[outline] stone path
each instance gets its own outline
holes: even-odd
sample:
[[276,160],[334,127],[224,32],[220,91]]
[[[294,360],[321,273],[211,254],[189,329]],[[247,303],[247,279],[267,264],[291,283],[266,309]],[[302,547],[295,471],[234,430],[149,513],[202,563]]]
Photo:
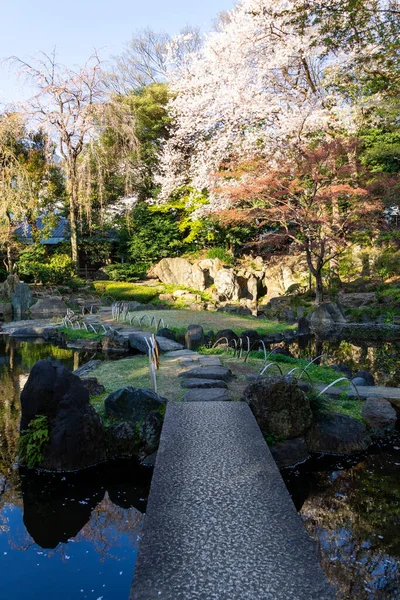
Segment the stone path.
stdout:
[[177,361],[180,367],[189,370],[185,370],[178,375],[181,380],[181,387],[189,390],[183,398],[183,402],[199,402],[231,401],[231,396],[228,387],[228,383],[232,378],[232,374],[229,369],[223,367],[220,359],[216,356],[204,356],[190,350],[183,350],[179,352],[172,352],[166,353],[165,357]]
[[303,526],[261,432],[247,404],[242,402],[169,402],[167,409],[158,452],[130,596],[131,600],[311,600],[334,600],[335,596],[319,564],[316,547]]

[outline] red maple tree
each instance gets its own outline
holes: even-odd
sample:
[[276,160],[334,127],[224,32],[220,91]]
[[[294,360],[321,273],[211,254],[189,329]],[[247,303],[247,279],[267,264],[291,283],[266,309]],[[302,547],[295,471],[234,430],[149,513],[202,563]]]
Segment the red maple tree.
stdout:
[[349,140],[334,140],[321,144],[315,148],[303,149],[294,156],[276,161],[253,157],[246,160],[235,160],[225,166],[218,175],[222,182],[218,192],[229,199],[229,208],[218,213],[218,217],[224,224],[254,221],[267,233],[263,235],[262,244],[274,245],[286,240],[305,253],[308,267],[316,282],[316,304],[322,303],[324,293],[322,272],[324,265],[338,257],[349,245],[357,233],[365,233],[377,228],[382,217],[383,203],[372,196],[366,186],[358,184],[363,176],[355,158],[356,142]]

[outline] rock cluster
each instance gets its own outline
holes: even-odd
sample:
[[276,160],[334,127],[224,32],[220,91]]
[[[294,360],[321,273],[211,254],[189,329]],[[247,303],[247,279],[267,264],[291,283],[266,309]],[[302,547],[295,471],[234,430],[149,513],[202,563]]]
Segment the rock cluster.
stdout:
[[113,451],[114,455],[120,456],[131,455],[136,450],[145,455],[150,455],[157,449],[159,442],[163,420],[161,413],[167,404],[167,399],[160,396],[150,389],[143,389],[130,386],[109,394],[104,403],[106,414],[112,418],[123,419],[126,423],[116,426],[108,431],[109,444]]
[[[243,400],[247,402],[252,410],[261,429],[267,437],[278,442],[271,449],[277,463],[281,467],[291,466],[306,459],[310,452],[333,454],[348,454],[360,452],[366,449],[371,441],[365,426],[359,421],[349,416],[320,411],[313,413],[308,399],[294,378],[286,377],[260,377],[254,380],[244,391]],[[388,415],[388,408],[380,405],[381,411],[379,415],[375,413],[373,418],[375,427],[382,426],[383,413],[390,419],[394,415]]]
[[[238,269],[225,267],[219,259],[207,259],[199,261],[193,264],[182,258],[165,258],[152,268],[149,274],[156,277],[162,282],[168,284],[180,285],[202,291],[214,285],[215,291],[213,299],[219,301],[231,301],[236,302],[243,299],[247,301],[250,307],[256,306],[259,298],[267,292],[265,278],[265,269],[262,259],[256,260],[254,268]],[[198,301],[194,297],[191,301]]]
[[101,393],[104,389],[94,377],[83,380],[69,371],[56,361],[42,360],[35,364],[21,395],[22,411],[20,429],[22,434],[27,431],[30,423],[39,416],[46,416],[49,439],[39,466],[43,469],[61,471],[70,471],[85,468],[117,456],[150,455],[157,449],[163,420],[162,413],[167,401],[150,390],[145,390],[129,387],[110,394],[105,401],[106,412],[109,416],[126,421],[106,428],[102,420],[89,401],[89,395]]
[[0,314],[8,316],[12,315],[16,319],[20,319],[29,309],[32,304],[32,294],[29,285],[19,281],[18,275],[10,274],[3,283],[0,283]]

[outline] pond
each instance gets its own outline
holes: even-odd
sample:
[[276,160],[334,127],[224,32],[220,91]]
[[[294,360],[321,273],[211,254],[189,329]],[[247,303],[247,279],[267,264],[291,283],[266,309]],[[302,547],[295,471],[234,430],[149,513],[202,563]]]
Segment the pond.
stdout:
[[[0,336],[0,556],[2,568],[0,599],[34,600],[56,596],[61,600],[87,598],[98,600],[128,600],[130,587],[152,471],[141,467],[134,461],[116,461],[76,474],[47,474],[15,468],[20,413],[19,396],[31,368],[37,360],[49,357],[60,360],[67,368],[74,369],[94,356],[89,353],[60,348],[46,343],[19,341]],[[347,460],[315,457],[297,468],[282,471],[285,481],[309,533],[319,541],[323,566],[331,581],[338,586],[338,600],[400,600],[400,437],[388,443],[374,446],[364,455]],[[355,344],[342,346],[337,342],[327,348],[334,361],[367,367],[381,378],[387,371],[392,378],[399,371],[394,358],[398,346],[391,344],[384,349],[372,346],[363,354],[365,361],[361,363],[360,347]],[[311,340],[305,349],[290,347],[293,354],[311,355],[316,352],[315,341]]]
[[362,456],[343,459],[336,457],[315,457],[295,469],[282,470],[282,475],[308,532],[319,544],[322,565],[331,582],[337,586],[337,600],[400,600],[400,434],[389,441],[373,446]]
[[0,546],[1,576],[0,599],[27,600],[56,597],[60,600],[80,598],[123,600],[128,599],[152,471],[141,467],[134,461],[116,461],[74,474],[51,474],[19,469],[15,465],[20,414],[19,396],[30,370],[37,360],[50,357],[59,360],[68,368],[74,369],[90,359],[92,355],[38,342],[33,343],[0,336]]
[[314,337],[309,337],[288,346],[292,355],[296,358],[314,358],[323,354],[322,364],[344,364],[350,367],[353,373],[359,370],[365,370],[371,372],[374,376],[376,384],[394,387],[400,387],[400,342],[378,341],[373,340],[369,341],[353,339],[334,340],[326,339],[322,340]]

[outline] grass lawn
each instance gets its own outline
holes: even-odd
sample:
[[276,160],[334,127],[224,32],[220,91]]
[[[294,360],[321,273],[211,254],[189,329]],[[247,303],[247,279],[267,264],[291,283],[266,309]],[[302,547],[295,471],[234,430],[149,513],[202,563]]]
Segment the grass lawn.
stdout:
[[63,333],[68,341],[74,341],[82,339],[85,339],[93,341],[100,341],[104,337],[100,334],[95,334],[94,332],[90,332],[85,330],[76,330],[70,329],[66,327],[60,327],[59,330],[60,333]]
[[[105,393],[91,398],[91,403],[103,418],[105,418],[104,405],[104,400],[110,393],[129,386],[152,389],[152,386],[149,367],[149,362],[147,356],[136,356],[113,361],[103,361],[92,373],[105,388]],[[174,360],[162,358],[162,365],[160,369],[157,373],[157,392],[162,396],[172,401],[178,401],[182,400],[186,390],[181,388],[178,376],[180,369],[179,363]]]
[[115,300],[135,301],[146,304],[157,298],[159,294],[163,292],[164,288],[163,283],[156,287],[146,285],[126,282],[104,281],[95,281],[93,284],[98,295],[103,295]]
[[[188,325],[192,324],[201,325],[206,333],[211,330],[215,332],[224,329],[232,329],[235,333],[239,334],[248,329],[254,329],[258,331],[260,335],[275,333],[280,333],[287,329],[293,329],[295,325],[248,316],[243,316],[220,312],[181,310],[151,310],[149,311],[135,311],[130,314],[139,319],[147,315],[150,320],[153,316],[156,324],[161,318],[165,321],[165,326],[172,329],[177,332],[184,333]],[[148,319],[144,319],[142,324],[144,329],[150,330]]]

